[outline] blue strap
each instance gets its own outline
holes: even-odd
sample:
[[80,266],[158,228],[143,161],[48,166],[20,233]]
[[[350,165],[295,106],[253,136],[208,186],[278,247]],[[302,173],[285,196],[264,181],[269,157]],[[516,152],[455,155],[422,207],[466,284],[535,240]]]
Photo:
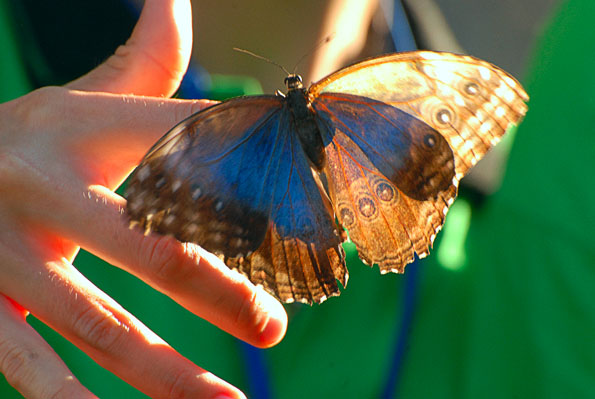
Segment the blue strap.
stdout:
[[395,397],[395,393],[398,389],[400,378],[406,355],[406,351],[412,326],[417,296],[417,291],[419,276],[419,263],[417,259],[415,262],[407,266],[403,293],[403,311],[400,323],[400,327],[396,335],[396,341],[391,358],[391,362],[388,371],[385,384],[380,399],[391,399]]
[[256,399],[272,399],[271,386],[269,371],[266,360],[266,355],[265,351],[242,341],[238,340],[242,349],[245,361],[248,383],[249,397]]
[[[400,322],[400,327],[396,335],[396,340],[385,384],[381,396],[382,399],[390,399],[395,397],[395,394],[398,390],[399,382],[405,359],[415,311],[419,278],[419,261],[417,258],[412,264],[408,265],[404,276],[405,280],[403,295],[403,310]],[[406,14],[401,0],[394,0],[393,2],[391,34],[395,50],[399,52],[416,50],[417,46]]]
[[411,27],[401,0],[393,0],[392,19],[391,34],[396,52],[412,51],[417,49],[417,47]]

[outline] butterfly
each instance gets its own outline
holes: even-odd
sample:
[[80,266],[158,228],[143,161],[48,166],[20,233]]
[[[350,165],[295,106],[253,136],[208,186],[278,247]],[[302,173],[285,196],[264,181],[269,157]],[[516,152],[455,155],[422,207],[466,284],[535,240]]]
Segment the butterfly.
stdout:
[[365,264],[378,264],[381,273],[403,273],[406,264],[427,255],[457,193],[459,179],[527,112],[528,95],[516,80],[498,67],[470,56],[424,51],[417,51],[380,56],[346,67],[305,88],[298,74],[286,77],[287,94],[236,97],[193,114],[166,133],[147,153],[129,180],[127,210],[132,225],[139,225],[147,234],[152,231],[197,244],[221,257],[228,266],[240,272],[284,302],[319,303],[340,293],[339,284],[346,286],[348,275],[341,243],[351,239]]

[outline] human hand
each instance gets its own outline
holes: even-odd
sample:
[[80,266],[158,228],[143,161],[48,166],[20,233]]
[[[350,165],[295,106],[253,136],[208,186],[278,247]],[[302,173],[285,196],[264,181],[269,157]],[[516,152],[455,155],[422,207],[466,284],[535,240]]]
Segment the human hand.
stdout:
[[243,397],[241,392],[185,359],[118,304],[81,275],[71,264],[80,246],[140,278],[194,313],[241,339],[260,347],[272,346],[283,337],[287,322],[283,307],[272,297],[226,267],[214,256],[193,245],[180,243],[170,237],[145,236],[138,230],[131,230],[123,213],[126,201],[112,191],[121,183],[154,141],[178,121],[209,104],[205,101],[185,101],[164,99],[175,91],[188,63],[191,45],[189,1],[185,0],[147,0],[140,19],[129,41],[101,66],[65,87],[44,88],[0,106],[0,299],[0,371],[26,398],[67,397],[90,398],[95,396],[81,385],[58,356],[25,321],[29,311],[80,348],[98,363],[151,397],[213,397],[222,394],[232,397]]

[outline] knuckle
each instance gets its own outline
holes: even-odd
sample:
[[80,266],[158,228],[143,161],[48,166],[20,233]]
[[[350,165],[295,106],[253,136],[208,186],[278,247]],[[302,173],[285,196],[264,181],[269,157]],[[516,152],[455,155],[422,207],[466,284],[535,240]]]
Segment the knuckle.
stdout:
[[38,357],[37,353],[30,350],[25,347],[21,347],[13,343],[4,342],[0,342],[0,371],[11,385],[17,389],[27,386],[33,382],[34,372],[35,368],[33,364],[35,363]]
[[167,398],[175,399],[178,398],[183,398],[188,396],[188,390],[196,384],[197,374],[188,370],[184,370],[173,373],[169,376],[169,381],[164,381],[164,386],[167,387],[167,391],[168,393]]
[[9,384],[22,393],[27,393],[26,396],[55,399],[76,397],[76,394],[81,394],[81,387],[77,380],[73,378],[52,379],[51,381],[47,382],[47,376],[43,374],[42,369],[47,368],[47,363],[44,368],[41,364],[48,360],[43,355],[29,349],[27,347],[19,346],[13,343],[0,342],[0,374],[3,374]]
[[15,120],[23,124],[27,129],[23,130],[26,132],[32,129],[37,129],[58,115],[62,115],[60,108],[64,107],[67,102],[69,90],[65,88],[56,86],[48,86],[36,90],[16,100],[12,103],[13,107],[11,111]]
[[69,386],[66,386],[68,381],[63,380],[57,381],[57,385],[52,386],[52,390],[42,397],[50,399],[59,399],[73,397],[70,392],[71,390]]
[[87,344],[98,351],[109,354],[119,354],[121,349],[130,329],[130,327],[117,317],[113,311],[99,301],[87,303],[80,308],[74,310],[75,314],[72,328],[74,333]]
[[8,149],[4,149],[0,148],[0,192],[8,194],[14,187],[19,180],[23,178],[22,167],[22,163],[18,157]]
[[107,68],[111,69],[115,72],[123,71],[128,67],[130,62],[130,58],[135,55],[130,43],[118,46],[114,54],[109,57],[104,63]]
[[79,384],[77,380],[73,378],[62,378],[54,380],[49,384],[44,387],[44,393],[39,396],[43,398],[54,399],[58,399],[80,397],[84,390]]
[[0,182],[3,188],[10,188],[12,184],[19,184],[25,174],[29,174],[31,168],[28,162],[22,159],[23,143],[31,142],[28,134],[43,127],[48,117],[52,115],[49,104],[53,104],[50,98],[64,96],[56,93],[63,93],[66,89],[55,87],[46,87],[32,92],[22,97],[2,105],[0,115],[4,128],[0,133]]
[[162,286],[170,286],[184,280],[188,277],[191,268],[187,267],[188,257],[183,245],[172,237],[166,236],[151,236],[143,238],[140,248],[139,258],[150,273],[150,278]]
[[251,295],[243,297],[238,308],[235,318],[235,324],[246,330],[257,334],[257,335],[264,331],[269,321],[269,315],[262,310],[259,294],[255,291],[251,291]]
[[42,179],[41,172],[30,161],[11,149],[3,149],[0,144],[0,201],[13,209],[18,209],[22,210],[27,209],[36,197],[31,196],[34,189],[37,196],[46,188],[38,182]]

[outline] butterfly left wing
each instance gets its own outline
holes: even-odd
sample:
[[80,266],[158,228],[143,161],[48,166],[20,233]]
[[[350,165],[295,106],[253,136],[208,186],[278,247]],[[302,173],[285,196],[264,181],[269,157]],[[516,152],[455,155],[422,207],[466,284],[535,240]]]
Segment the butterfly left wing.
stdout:
[[258,96],[230,100],[195,114],[172,129],[147,154],[131,178],[127,191],[127,212],[133,222],[140,225],[146,232],[152,231],[172,235],[182,241],[195,243],[223,258],[227,265],[245,274],[254,284],[259,284],[283,301],[319,302],[339,292],[337,279],[345,285],[347,276],[336,227],[312,174],[306,157],[288,120],[289,114],[283,98],[275,96]]

